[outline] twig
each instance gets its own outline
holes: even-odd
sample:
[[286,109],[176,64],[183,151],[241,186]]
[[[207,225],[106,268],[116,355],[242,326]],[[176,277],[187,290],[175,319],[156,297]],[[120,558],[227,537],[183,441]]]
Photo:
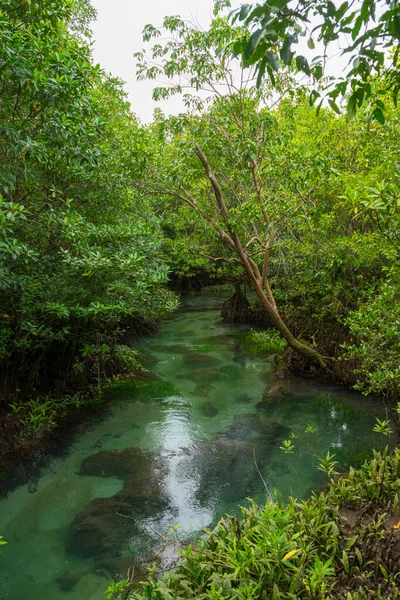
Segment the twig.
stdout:
[[256,459],[255,451],[255,447],[253,447],[253,451],[254,463],[257,471],[261,479],[268,494],[271,501],[273,501],[273,499],[266,482],[257,464]]

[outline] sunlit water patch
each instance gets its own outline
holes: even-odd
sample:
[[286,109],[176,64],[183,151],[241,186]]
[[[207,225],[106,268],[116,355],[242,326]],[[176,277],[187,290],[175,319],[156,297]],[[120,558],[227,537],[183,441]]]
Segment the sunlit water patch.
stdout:
[[[38,480],[25,482],[0,501],[0,533],[9,542],[1,551],[0,597],[5,600],[93,600],[103,598],[108,581],[118,573],[125,575],[129,566],[153,561],[162,550],[161,541],[173,524],[180,524],[179,535],[183,541],[200,535],[202,527],[212,527],[224,513],[238,513],[238,507],[251,497],[262,504],[275,488],[286,498],[290,495],[305,496],[324,482],[324,474],[317,470],[318,458],[329,450],[344,467],[360,463],[380,440],[372,431],[376,416],[383,418],[386,412],[382,405],[336,387],[299,379],[281,382],[274,377],[273,357],[254,356],[245,351],[239,337],[246,327],[224,324],[218,316],[222,298],[195,297],[185,301],[181,309],[164,324],[163,331],[140,341],[147,365],[155,376],[153,383],[122,384],[113,392],[115,399],[102,418],[80,426],[67,452],[58,457],[50,457]],[[290,439],[294,447],[293,453],[286,455],[281,451],[282,441]]]

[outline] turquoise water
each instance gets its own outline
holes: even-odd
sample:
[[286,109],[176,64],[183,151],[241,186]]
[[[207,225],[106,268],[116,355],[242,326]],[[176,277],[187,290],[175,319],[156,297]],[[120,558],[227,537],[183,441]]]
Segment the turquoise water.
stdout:
[[[304,496],[325,481],[324,474],[317,470],[317,457],[329,451],[346,467],[358,464],[380,440],[372,431],[376,417],[385,417],[384,407],[361,396],[336,387],[296,378],[283,382],[276,379],[273,372],[273,357],[253,356],[243,349],[239,335],[249,328],[222,323],[219,314],[222,298],[195,297],[186,300],[174,316],[165,321],[163,331],[140,341],[147,368],[155,375],[150,384],[140,383],[134,391],[132,384],[122,384],[113,392],[114,400],[103,414],[81,424],[62,456],[50,457],[39,478],[25,482],[0,501],[0,533],[9,542],[0,552],[0,597],[4,600],[92,600],[104,598],[104,590],[111,578],[119,574],[125,576],[130,565],[136,564],[136,576],[141,574],[144,565],[162,556],[165,565],[168,559],[163,540],[172,525],[180,524],[179,536],[182,541],[196,537],[204,526],[211,528],[224,513],[234,513],[251,497],[262,504],[275,488],[284,496]],[[292,433],[295,450],[287,457],[279,447]],[[314,427],[315,433],[306,432],[307,423]]]

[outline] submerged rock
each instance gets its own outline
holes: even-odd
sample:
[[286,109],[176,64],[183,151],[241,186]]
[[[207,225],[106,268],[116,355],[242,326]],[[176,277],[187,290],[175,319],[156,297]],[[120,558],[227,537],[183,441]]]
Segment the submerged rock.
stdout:
[[224,365],[218,369],[219,372],[222,376],[223,379],[227,379],[238,380],[242,379],[243,375],[243,371],[242,370],[239,366],[231,364],[232,365]]
[[277,397],[275,396],[281,397],[284,393],[284,389],[283,385],[279,384],[274,384],[264,395],[268,397]]
[[187,375],[183,376],[179,378],[188,379],[193,382],[201,384],[214,382],[219,379],[219,374],[217,370],[218,369],[210,368],[205,369],[196,369]]
[[260,492],[264,484],[261,480],[259,470],[264,467],[264,477],[268,479],[265,470],[270,452],[288,435],[290,430],[281,424],[264,418],[262,415],[247,413],[235,416],[233,424],[220,431],[214,440],[188,447],[180,462],[177,470],[182,481],[195,479],[197,483],[195,492],[198,504],[209,507],[216,503],[230,501],[236,502],[238,498],[250,497]]
[[281,379],[285,379],[289,378],[289,372],[286,361],[283,358],[279,359],[275,367],[275,374],[277,378]]
[[73,554],[86,557],[105,555],[117,556],[128,539],[139,532],[140,520],[149,517],[155,517],[163,511],[168,504],[161,487],[165,466],[163,459],[141,451],[136,448],[128,448],[122,451],[107,450],[85,458],[82,462],[79,474],[83,476],[118,477],[124,481],[123,489],[112,497],[95,499],[87,505],[73,521],[70,526],[67,538],[67,551]]
[[201,384],[197,384],[193,392],[194,395],[200,397],[204,397],[208,395],[213,389],[216,389],[209,383],[205,383]]
[[186,354],[188,351],[188,346],[183,344],[153,344],[151,347],[151,351],[155,351],[155,352],[171,354],[171,353],[176,354]]
[[184,356],[183,360],[184,366],[185,366],[191,369],[203,369],[206,367],[215,367],[221,364],[221,361],[217,358],[201,352],[191,351]]
[[278,422],[266,418],[261,415],[252,413],[244,413],[235,416],[233,423],[225,428],[217,434],[217,439],[236,440],[256,444],[259,446],[264,446],[268,445],[274,446],[288,435],[290,429]]
[[89,570],[82,571],[77,573],[72,573],[67,570],[60,576],[56,577],[56,581],[60,590],[63,591],[70,591],[75,588],[75,587],[79,582],[86,574],[90,572]]
[[[208,510],[221,503],[234,502],[239,498],[251,497],[259,492],[261,479],[254,460],[254,446],[244,441],[220,439],[190,447],[187,454],[180,462],[178,468],[179,476],[182,481],[196,479],[196,485],[194,492],[196,499],[200,506],[205,506]],[[257,464],[259,468],[265,465],[265,457],[257,454]]]
[[282,381],[281,383],[276,383],[271,387],[267,387],[263,394],[261,401],[256,404],[256,409],[261,411],[266,410],[275,405],[285,397],[292,394],[292,387],[290,381]]
[[146,370],[138,369],[128,374],[130,375],[128,376],[137,381],[146,382],[161,382],[162,380],[163,379],[156,374],[148,370]]
[[239,395],[238,395],[235,400],[236,403],[239,404],[249,404],[250,402],[250,398],[248,394],[244,393]]
[[201,405],[201,409],[204,415],[208,417],[212,417],[216,416],[219,412],[219,411],[211,402],[207,401],[206,401]]

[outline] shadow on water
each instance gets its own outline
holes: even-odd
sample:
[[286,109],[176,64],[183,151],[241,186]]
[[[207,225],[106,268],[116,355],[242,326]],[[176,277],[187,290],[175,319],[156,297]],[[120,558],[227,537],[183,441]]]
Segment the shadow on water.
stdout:
[[[249,496],[262,504],[275,488],[286,498],[290,495],[305,496],[324,482],[324,474],[317,470],[317,457],[330,450],[345,468],[360,463],[377,443],[377,436],[371,432],[376,418],[385,415],[384,407],[355,394],[334,387],[300,379],[277,381],[273,375],[273,357],[253,356],[244,350],[239,339],[246,327],[224,324],[218,316],[222,298],[191,297],[174,316],[166,320],[163,331],[141,341],[146,366],[155,374],[136,384],[120,383],[112,389],[113,400],[105,411],[81,424],[74,433],[59,442],[58,451],[31,480],[20,485],[0,501],[1,533],[9,543],[1,551],[2,577],[0,583],[0,597],[5,600],[78,600],[84,598],[101,598],[108,581],[119,574],[125,576],[129,567],[135,563],[137,575],[143,574],[146,564],[155,560],[169,561],[161,542],[173,524],[180,524],[179,537],[186,542],[199,535],[203,527],[213,527],[224,513],[236,514]],[[287,457],[279,448],[291,435],[296,451]]]

